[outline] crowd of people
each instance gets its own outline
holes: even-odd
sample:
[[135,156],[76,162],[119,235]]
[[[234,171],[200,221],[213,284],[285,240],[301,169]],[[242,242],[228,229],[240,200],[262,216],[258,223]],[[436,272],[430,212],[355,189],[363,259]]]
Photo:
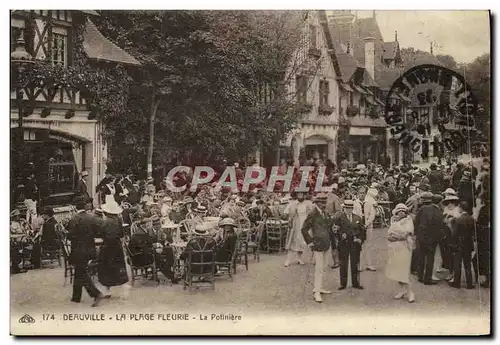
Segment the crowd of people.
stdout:
[[[415,301],[410,282],[410,274],[415,274],[420,282],[427,285],[435,284],[437,280],[434,262],[438,247],[441,266],[437,270],[449,270],[448,282],[452,287],[460,288],[462,264],[466,274],[466,288],[474,288],[473,269],[476,284],[480,275],[486,276],[481,286],[488,287],[490,280],[490,190],[489,160],[485,158],[480,170],[471,164],[454,163],[448,166],[431,164],[429,169],[407,166],[385,168],[368,161],[366,165],[338,169],[330,162],[310,159],[302,164],[314,166],[308,178],[309,192],[295,192],[301,180],[297,166],[290,192],[284,191],[282,181],[277,181],[272,192],[266,190],[267,180],[254,185],[246,192],[218,186],[216,182],[199,186],[194,192],[189,189],[192,177],[189,173],[180,173],[172,181],[166,178],[158,184],[152,179],[138,181],[132,176],[106,174],[93,193],[87,187],[88,172],[81,172],[74,203],[77,212],[64,226],[66,239],[71,240],[71,260],[76,269],[72,301],[79,303],[83,287],[95,299],[94,306],[109,295],[112,285],[130,288],[131,272],[128,257],[144,267],[153,256],[162,274],[174,284],[180,279],[174,273],[175,252],[170,244],[175,241],[173,233],[162,231],[170,224],[181,224],[183,239],[188,243],[179,258],[185,261],[190,251],[215,248],[218,261],[228,260],[236,245],[236,231],[242,218],[263,232],[262,221],[271,218],[286,220],[289,228],[285,243],[287,267],[296,262],[303,265],[308,261],[302,256],[308,246],[313,251],[315,270],[313,297],[319,303],[323,295],[331,292],[323,288],[323,276],[330,262],[333,269],[340,268],[340,291],[347,287],[349,267],[353,288],[363,289],[359,277],[360,270],[375,271],[373,237],[374,227],[388,225],[389,258],[385,268],[387,277],[398,282],[402,290],[394,297]],[[57,247],[58,235],[53,210],[45,207],[39,215],[30,212],[24,221],[15,210],[11,216],[11,234],[25,234],[28,227],[31,239],[38,238],[33,249],[35,268],[40,267],[41,253]],[[18,241],[11,241],[12,273],[22,272],[20,256],[22,244]],[[214,233],[202,227],[207,216],[219,217],[219,231]],[[313,190],[322,166],[326,166],[323,185],[330,187],[326,193]],[[96,258],[99,289],[91,280],[88,263]],[[171,191],[169,185],[187,185],[186,191],[180,193]],[[242,185],[243,173],[239,165],[235,163],[238,186]],[[142,224],[150,226],[148,231],[136,231],[131,228]],[[103,242],[97,254],[94,238],[102,238]],[[283,161],[279,171],[284,174],[289,166]]]

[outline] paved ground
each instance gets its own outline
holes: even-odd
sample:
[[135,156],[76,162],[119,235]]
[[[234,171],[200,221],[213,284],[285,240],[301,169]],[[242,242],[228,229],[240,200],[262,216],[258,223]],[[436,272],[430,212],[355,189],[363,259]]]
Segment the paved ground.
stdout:
[[[325,296],[322,304],[315,303],[312,298],[313,265],[283,267],[284,254],[262,255],[259,264],[251,260],[248,273],[241,265],[232,281],[223,277],[217,281],[215,291],[204,289],[190,293],[183,290],[181,285],[171,286],[164,282],[158,286],[152,283],[140,282],[133,287],[127,300],[116,297],[105,301],[97,308],[90,308],[90,298],[85,294],[82,304],[70,303],[71,285],[63,286],[63,273],[61,268],[38,270],[11,276],[11,326],[14,333],[29,333],[48,334],[52,333],[79,334],[194,334],[384,334],[484,334],[489,332],[490,294],[488,289],[462,290],[451,289],[443,282],[434,286],[425,286],[419,283],[413,283],[417,301],[413,304],[391,299],[397,288],[397,284],[385,278],[383,270],[386,258],[386,229],[378,229],[375,238],[377,253],[375,261],[378,272],[361,272],[361,282],[366,288],[362,291],[350,289],[337,291],[339,284],[338,269],[327,271],[325,287],[333,291],[332,295]],[[189,318],[198,321],[195,325],[185,322],[132,322],[128,313],[149,313],[163,313],[189,313]],[[64,313],[106,313],[106,319],[115,318],[115,314],[127,313],[128,322],[92,322],[64,321]],[[201,322],[203,315],[229,313],[241,316],[242,321]],[[30,325],[18,323],[19,318],[27,313],[38,321]],[[55,320],[43,320],[42,314],[54,314]]]

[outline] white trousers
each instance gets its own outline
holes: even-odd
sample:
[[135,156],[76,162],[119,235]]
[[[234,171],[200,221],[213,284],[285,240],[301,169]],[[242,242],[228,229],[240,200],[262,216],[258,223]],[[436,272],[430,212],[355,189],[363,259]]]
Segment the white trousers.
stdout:
[[323,252],[315,251],[314,252],[315,267],[314,278],[314,285],[313,292],[320,292],[323,288],[324,273],[326,268],[328,267],[329,260],[331,260],[331,247],[326,251]]
[[27,209],[26,216],[26,220],[28,223],[28,224],[32,225],[35,218],[37,218],[37,202],[31,199],[25,199],[24,202],[25,206]]
[[366,240],[363,244],[363,247],[361,252],[362,260],[361,259],[362,265],[360,266],[372,266],[372,262],[373,240],[373,227],[370,227],[366,229]]

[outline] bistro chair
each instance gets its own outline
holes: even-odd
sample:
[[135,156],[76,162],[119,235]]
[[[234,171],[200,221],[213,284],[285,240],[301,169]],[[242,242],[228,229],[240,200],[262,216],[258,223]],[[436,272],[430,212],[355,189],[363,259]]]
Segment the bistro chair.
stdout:
[[184,286],[183,285],[184,291],[187,287],[191,292],[193,285],[210,285],[214,291],[215,287],[215,257],[216,253],[214,248],[209,250],[191,251],[187,251],[186,269],[185,273]]
[[74,275],[74,266],[70,263],[71,243],[67,240],[66,236],[66,232],[61,224],[56,224],[56,233],[58,237],[63,257],[64,271],[64,281],[63,285],[64,287],[69,276],[70,285],[73,281]]
[[247,240],[246,238],[247,246],[246,244],[247,250],[247,256],[249,249],[257,262],[260,262],[260,251],[262,244],[262,240],[265,229],[265,223],[267,220],[267,215],[264,215],[262,221],[258,222],[256,226],[252,227],[247,234]]
[[238,236],[236,243],[234,254],[233,264],[234,274],[236,274],[237,265],[245,265],[246,271],[248,271],[248,232],[252,231],[249,229],[247,232],[241,233]]
[[267,247],[267,251],[268,255],[271,251],[277,251],[280,253],[285,250],[286,235],[287,231],[286,229],[287,223],[278,218],[269,218],[265,223],[266,231]]

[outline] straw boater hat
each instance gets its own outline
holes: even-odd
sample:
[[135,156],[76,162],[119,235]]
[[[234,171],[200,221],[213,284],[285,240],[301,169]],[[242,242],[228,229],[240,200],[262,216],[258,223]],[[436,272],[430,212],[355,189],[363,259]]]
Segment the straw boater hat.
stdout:
[[320,193],[318,194],[314,197],[313,201],[317,203],[318,202],[326,202],[327,198],[327,195],[324,193]]
[[354,202],[351,200],[345,200],[342,206],[345,208],[353,208],[354,206]]
[[237,225],[233,218],[223,218],[219,223],[219,227],[228,226],[237,227]]
[[396,215],[398,212],[403,211],[406,213],[408,213],[408,208],[405,204],[401,203],[400,203],[396,205],[396,206],[392,212],[393,215]]
[[196,235],[200,235],[203,236],[209,234],[209,228],[207,224],[205,223],[200,223],[196,225],[194,232]]
[[207,207],[202,205],[198,205],[195,210],[195,212],[202,213],[208,212],[207,211]]
[[422,203],[432,203],[433,199],[433,194],[430,192],[425,192],[421,194],[420,198]]

